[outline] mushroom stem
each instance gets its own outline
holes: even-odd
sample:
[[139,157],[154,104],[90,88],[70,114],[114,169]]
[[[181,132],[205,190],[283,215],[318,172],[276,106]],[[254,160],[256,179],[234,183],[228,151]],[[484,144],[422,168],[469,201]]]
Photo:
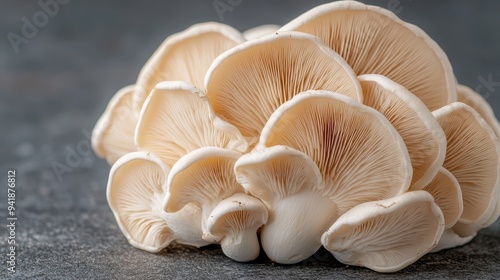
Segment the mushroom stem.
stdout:
[[236,261],[241,262],[246,262],[251,261],[257,258],[260,252],[260,247],[258,239],[256,234],[257,228],[250,228],[243,231],[237,232],[233,234],[227,235],[222,239],[220,244],[225,255]]
[[307,190],[285,197],[277,199],[272,203],[273,207],[270,211],[270,218],[261,233],[261,242],[264,250],[269,258],[276,262],[284,264],[291,264],[299,262],[306,259],[315,253],[321,246],[321,236],[334,222],[338,217],[336,205],[328,198],[322,196],[316,192]]

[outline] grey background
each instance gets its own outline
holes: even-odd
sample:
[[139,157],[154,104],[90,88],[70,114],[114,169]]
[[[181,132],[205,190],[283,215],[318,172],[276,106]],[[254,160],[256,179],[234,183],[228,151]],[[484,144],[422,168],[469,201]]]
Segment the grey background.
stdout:
[[[41,10],[36,1],[0,1],[0,179],[0,225],[0,278],[7,277],[5,258],[7,248],[6,211],[6,174],[9,169],[17,169],[18,261],[16,278],[63,279],[101,278],[112,279],[135,278],[317,278],[375,278],[383,276],[364,268],[346,267],[322,251],[301,264],[286,266],[273,264],[263,257],[250,264],[240,264],[225,258],[216,246],[200,249],[173,245],[160,254],[145,253],[130,246],[120,232],[107,205],[105,191],[109,166],[92,153],[87,153],[89,133],[111,97],[119,88],[134,83],[140,68],[166,36],[203,21],[221,21],[242,30],[266,23],[283,24],[316,5],[328,1],[281,1],[245,0],[232,11],[224,13],[223,21],[218,17],[211,0],[203,1],[71,1],[60,9],[16,54],[7,38],[9,31],[20,35],[24,17],[30,19]],[[500,1],[431,1],[400,0],[399,17],[423,28],[448,54],[458,80],[474,89],[482,85],[481,79],[500,82]],[[385,276],[389,278],[500,278],[500,221],[482,232],[473,241],[464,247],[425,256],[419,261],[400,272]],[[55,162],[68,166],[67,155],[79,149],[82,154],[59,180],[52,166]],[[481,92],[500,114],[500,85],[488,88],[483,86]],[[364,1],[386,7],[390,1]]]

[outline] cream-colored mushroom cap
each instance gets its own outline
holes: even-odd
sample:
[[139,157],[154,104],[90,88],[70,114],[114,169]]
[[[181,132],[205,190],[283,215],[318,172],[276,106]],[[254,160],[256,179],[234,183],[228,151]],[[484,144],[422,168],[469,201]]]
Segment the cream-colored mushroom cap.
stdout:
[[215,58],[223,52],[245,41],[241,33],[235,29],[227,25],[213,22],[209,22],[194,25],[182,32],[170,36],[164,41],[147,62],[140,73],[137,82],[137,88],[134,98],[134,104],[140,109],[142,104],[156,84],[162,81],[185,81],[190,83],[203,90],[203,80],[207,70]]
[[413,168],[412,189],[420,189],[430,183],[440,169],[444,161],[446,152],[446,138],[443,131],[431,113],[422,102],[414,95],[402,86],[383,76],[374,74],[367,74],[358,76],[363,90],[363,104],[370,106],[383,114],[391,123],[396,129],[403,139],[408,150]]
[[412,176],[412,169],[408,152],[403,140],[391,123],[378,111],[342,94],[324,91],[309,91],[300,94],[281,106],[270,118],[261,135],[259,145],[268,147],[276,145],[285,145],[303,152],[312,158],[319,168],[325,183],[325,190],[330,198],[338,205],[340,215],[353,207],[364,202],[389,198],[406,191],[409,187]]
[[269,219],[261,232],[261,244],[268,257],[275,262],[286,264],[296,263],[306,259],[316,252],[321,246],[320,239],[321,235],[338,217],[336,206],[323,191],[321,174],[315,163],[304,153],[285,146],[275,146],[254,151],[241,157],[235,164],[235,172],[239,183],[250,193],[263,201],[269,211]]
[[257,234],[258,229],[268,221],[268,211],[262,202],[258,199],[252,196],[242,193],[237,193],[218,203],[211,213],[207,221],[207,229],[209,234],[222,237],[220,241],[222,249],[225,255],[236,261],[243,262],[252,261],[258,257],[260,250],[260,246]]
[[139,149],[153,152],[168,164],[172,166],[184,155],[199,148],[208,146],[232,149],[241,152],[247,151],[248,143],[242,136],[237,128],[223,121],[215,115],[206,96],[200,91],[189,83],[179,81],[177,82],[166,81],[158,84],[145,102],[138,122],[135,134],[135,142]]
[[470,88],[464,85],[457,85],[457,101],[464,103],[470,106],[479,113],[484,120],[489,124],[494,131],[497,137],[500,138],[500,125],[498,119],[497,119],[493,110],[487,101],[479,94],[474,91]]
[[280,28],[280,26],[272,24],[265,24],[267,25],[263,25],[252,28],[247,30],[242,33],[245,39],[247,40],[251,40],[256,39],[275,32]]
[[152,154],[143,152],[134,152],[126,155],[118,160],[111,169],[107,188],[107,199],[121,230],[128,240],[130,244],[137,248],[152,252],[158,252],[175,240],[180,243],[201,247],[210,243],[201,239],[201,212],[199,208],[191,204],[187,205],[174,214],[167,214],[162,209],[162,203],[165,193],[165,181],[170,169],[157,157]]
[[193,151],[184,156],[175,163],[167,179],[167,194],[163,202],[163,209],[170,213],[176,212],[182,209],[187,204],[192,203],[200,207],[202,211],[202,222],[203,238],[208,241],[212,242],[216,242],[220,241],[221,237],[215,237],[209,234],[206,223],[210,214],[220,201],[238,192],[244,192],[243,188],[237,182],[233,171],[235,162],[241,155],[240,153],[230,150],[214,147],[204,147]]
[[269,116],[282,104],[300,92],[312,89],[336,91],[359,100],[362,98],[361,88],[353,71],[339,55],[326,46],[317,38],[311,35],[297,32],[280,32],[244,43],[225,52],[216,59],[208,71],[205,81],[208,96],[216,113],[223,119],[236,126],[243,135],[250,137],[258,137]]
[[358,205],[342,215],[322,237],[322,243],[340,262],[350,265],[363,266],[379,272],[395,272],[408,266],[430,251],[437,243],[444,230],[444,220],[442,212],[434,202],[432,197],[427,191],[413,191],[385,200],[368,202]]
[[355,1],[338,1],[318,6],[303,14],[284,26],[277,32],[294,30],[307,33],[317,36],[345,59],[358,75],[365,74],[381,74],[403,86],[422,100],[430,110],[434,110],[456,100],[456,94],[455,81],[451,65],[445,53],[426,33],[416,26],[407,23],[401,20],[391,11],[375,6],[366,5]]
[[92,134],[92,147],[95,153],[101,158],[105,158],[110,165],[127,153],[137,151],[134,141],[134,133],[137,120],[139,116],[139,112],[134,109],[132,99],[135,88],[133,84],[118,91],[109,102],[106,109],[99,119],[94,128]]
[[446,157],[443,167],[450,171],[460,184],[463,200],[463,213],[453,230],[463,237],[474,235],[491,216],[497,203],[500,193],[500,142],[489,125],[474,109],[463,103],[456,102],[432,112],[446,134],[448,144]]
[[449,171],[442,167],[432,181],[422,189],[428,192],[433,196],[435,202],[440,208],[443,213],[445,221],[445,228],[448,229],[455,225],[458,220],[461,216],[463,211],[463,201],[460,186],[456,179]]

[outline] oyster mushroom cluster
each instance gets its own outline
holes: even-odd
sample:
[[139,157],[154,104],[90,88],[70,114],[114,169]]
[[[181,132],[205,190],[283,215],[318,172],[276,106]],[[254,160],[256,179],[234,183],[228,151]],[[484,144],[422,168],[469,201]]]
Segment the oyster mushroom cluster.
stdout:
[[324,245],[341,263],[367,267],[378,272],[393,272],[404,268],[425,254],[466,244],[481,230],[496,221],[500,214],[500,126],[490,106],[479,94],[456,82],[450,63],[441,48],[419,28],[401,20],[389,10],[352,1],[339,1],[313,8],[282,27],[265,26],[242,33],[221,23],[202,23],[167,38],[142,69],[136,83],[121,90],[114,96],[94,129],[92,141],[94,151],[112,165],[107,188],[107,199],[119,226],[131,245],[150,252],[158,252],[173,242],[199,247],[217,243],[228,257],[241,262],[254,260],[262,249],[271,260],[285,265],[304,261]]

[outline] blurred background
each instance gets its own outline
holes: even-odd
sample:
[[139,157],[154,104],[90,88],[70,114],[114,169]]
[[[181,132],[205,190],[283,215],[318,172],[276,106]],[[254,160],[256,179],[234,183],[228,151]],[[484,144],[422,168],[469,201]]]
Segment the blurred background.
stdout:
[[[40,4],[56,1],[14,1],[0,0],[0,169],[3,189],[0,193],[0,219],[3,225],[7,215],[6,174],[9,169],[17,169],[17,207],[18,277],[69,277],[81,274],[90,278],[155,275],[178,277],[251,277],[296,276],[303,272],[310,277],[326,277],[334,273],[350,276],[375,277],[379,275],[364,269],[346,268],[322,251],[303,263],[295,266],[275,266],[263,258],[254,265],[239,264],[225,258],[217,247],[195,250],[177,245],[158,255],[145,253],[131,247],[120,232],[108,207],[105,194],[109,166],[90,151],[89,135],[112,95],[122,87],[134,83],[141,68],[154,51],[167,36],[200,22],[213,21],[226,23],[242,31],[263,24],[284,24],[313,7],[330,1],[207,0],[203,1],[98,1],[60,0],[49,15]],[[382,0],[362,2],[396,10],[399,17],[422,28],[445,50],[452,64],[458,81],[480,92],[494,108],[498,117],[500,109],[500,1],[440,0]],[[493,227],[482,232],[469,246],[426,257],[397,275],[411,277],[456,277],[470,274],[476,276],[500,275],[500,226],[498,221]],[[0,237],[0,258],[5,255],[7,230],[2,225]],[[222,14],[214,7],[218,2],[238,4]],[[23,37],[27,22],[38,24]],[[0,278],[8,274],[3,264],[0,270]],[[474,271],[480,266],[481,272]]]

